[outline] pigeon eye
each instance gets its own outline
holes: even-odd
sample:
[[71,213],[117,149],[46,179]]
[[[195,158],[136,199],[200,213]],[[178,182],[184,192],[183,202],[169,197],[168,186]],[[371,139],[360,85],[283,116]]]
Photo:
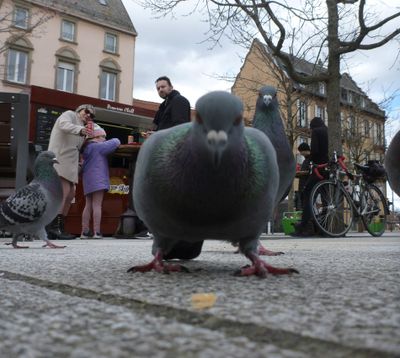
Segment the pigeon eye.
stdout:
[[234,124],[235,126],[239,125],[242,121],[242,116],[241,115],[239,116],[235,119]]
[[203,122],[202,117],[201,119],[200,115],[196,114],[196,121],[198,124],[202,124]]

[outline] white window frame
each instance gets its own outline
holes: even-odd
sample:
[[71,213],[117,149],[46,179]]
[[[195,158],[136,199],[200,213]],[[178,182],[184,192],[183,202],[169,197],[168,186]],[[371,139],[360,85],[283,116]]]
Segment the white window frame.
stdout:
[[308,127],[308,107],[306,102],[304,101],[298,100],[298,123],[299,127],[304,128]]
[[[66,41],[73,42],[75,41],[76,33],[76,24],[72,21],[64,19],[63,18],[61,25],[61,29],[60,38]],[[72,25],[72,33],[68,32],[65,31],[65,25]],[[72,38],[71,36],[72,34]]]
[[[18,6],[17,5],[14,9],[13,20],[13,25],[18,28],[24,29],[28,29],[29,15],[29,10],[25,8]],[[19,15],[24,15],[20,17],[22,18],[19,18]]]
[[326,93],[325,87],[325,83],[321,82],[319,84],[319,92],[321,95],[325,95]]
[[[117,53],[118,39],[117,35],[110,33],[105,33],[105,38],[104,49],[106,52],[113,53]],[[111,48],[108,47],[109,43],[108,44],[108,39],[112,39],[114,40]]]
[[[7,55],[8,56],[7,63],[7,80],[11,82],[22,84],[27,84],[27,74],[28,68],[29,54],[25,51],[18,50],[10,48]],[[12,59],[12,54],[15,54],[15,59]]]
[[116,73],[111,71],[102,70],[101,72],[100,79],[100,98],[106,100],[114,101],[116,100],[117,90],[117,77],[118,77]]
[[316,117],[320,117],[325,123],[325,108],[321,106],[317,105],[315,105],[315,115]]
[[70,63],[66,62],[60,61],[57,66],[57,68],[56,89],[62,91],[72,93],[74,92],[74,83],[76,67],[75,64]]

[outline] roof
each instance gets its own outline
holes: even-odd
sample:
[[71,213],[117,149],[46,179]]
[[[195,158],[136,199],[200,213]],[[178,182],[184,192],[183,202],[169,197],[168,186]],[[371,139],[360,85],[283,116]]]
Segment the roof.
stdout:
[[109,26],[118,29],[118,30],[127,32],[136,37],[137,33],[136,30],[121,0],[60,0],[25,0],[30,3],[47,7],[69,15],[78,17],[103,23],[105,26]]
[[[357,86],[356,82],[354,81],[348,73],[341,73],[340,85],[341,89],[347,90],[359,95],[359,96],[364,98],[366,103],[364,110],[376,114],[380,116],[385,116],[385,112],[381,110],[377,104],[373,102],[361,88]],[[315,73],[322,72],[327,72],[327,68],[326,68],[321,64],[316,64],[297,57],[296,56],[287,54],[292,58],[292,62],[295,70],[305,75],[311,75]],[[255,42],[264,49],[267,54],[270,55],[276,65],[285,70],[285,66],[281,60],[277,57],[272,54],[268,46],[257,39],[255,39]],[[304,87],[297,84],[296,88],[304,90],[317,94],[314,86],[308,86]],[[341,99],[341,104],[350,104],[342,98]],[[318,95],[325,97],[327,95]]]

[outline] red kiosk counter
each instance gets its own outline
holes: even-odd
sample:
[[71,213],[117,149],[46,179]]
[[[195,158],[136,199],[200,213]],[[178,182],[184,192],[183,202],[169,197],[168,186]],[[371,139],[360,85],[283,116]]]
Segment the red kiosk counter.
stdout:
[[[104,196],[101,232],[108,237],[119,233],[123,237],[123,219],[132,215],[132,202],[129,194],[131,177],[134,169],[135,158],[140,147],[139,143],[128,145],[128,136],[136,142],[139,142],[139,133],[151,128],[156,108],[152,102],[144,106],[132,106],[98,99],[44,88],[31,85],[30,105],[29,140],[39,150],[47,150],[50,133],[55,121],[61,113],[67,110],[75,110],[80,104],[89,103],[95,106],[96,112],[96,122],[106,130],[108,138],[118,137],[123,145],[109,158],[111,187],[109,192]],[[81,180],[77,187],[75,198],[65,222],[66,230],[76,235],[81,234],[81,217],[85,202],[83,194]]]

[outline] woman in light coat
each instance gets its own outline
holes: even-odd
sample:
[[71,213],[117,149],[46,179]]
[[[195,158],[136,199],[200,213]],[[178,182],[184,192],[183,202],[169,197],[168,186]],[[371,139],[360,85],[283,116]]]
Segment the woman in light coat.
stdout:
[[75,111],[69,110],[61,114],[57,119],[51,132],[48,150],[53,151],[59,163],[54,166],[61,180],[63,189],[63,200],[60,211],[55,219],[47,228],[49,239],[74,239],[75,236],[65,233],[64,228],[64,219],[70,209],[71,203],[75,195],[75,187],[78,182],[79,156],[79,152],[82,145],[88,132],[86,125],[89,120],[94,118],[95,114],[95,110],[93,106],[89,104],[82,104]]

